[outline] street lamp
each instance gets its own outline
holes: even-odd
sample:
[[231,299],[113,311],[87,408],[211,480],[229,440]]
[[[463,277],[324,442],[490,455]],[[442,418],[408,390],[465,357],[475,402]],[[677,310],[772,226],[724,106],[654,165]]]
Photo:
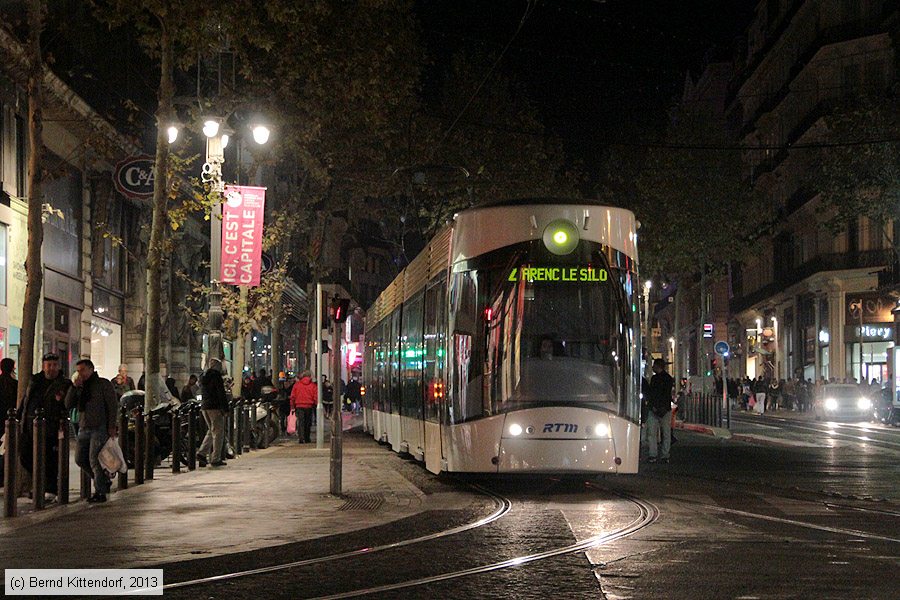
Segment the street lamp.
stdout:
[[[224,362],[223,324],[224,316],[221,306],[221,292],[218,279],[221,267],[222,206],[220,201],[215,201],[212,206],[210,222],[211,259],[210,264],[210,290],[207,326],[207,357],[217,359]],[[207,138],[206,157],[201,179],[210,186],[210,190],[221,197],[225,190],[222,174],[222,167],[225,161],[224,150],[229,143],[232,132],[221,126],[223,120],[216,117],[206,117],[203,123],[202,131]],[[270,131],[265,126],[257,125],[252,130],[254,140],[261,145],[267,143]],[[236,358],[243,363],[243,356]]]

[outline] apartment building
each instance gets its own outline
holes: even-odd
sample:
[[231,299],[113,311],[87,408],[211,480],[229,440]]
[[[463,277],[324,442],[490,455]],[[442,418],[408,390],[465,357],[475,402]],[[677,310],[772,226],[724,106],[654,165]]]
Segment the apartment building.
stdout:
[[726,96],[728,126],[747,149],[743,155],[748,183],[767,198],[776,224],[774,234],[760,241],[742,264],[734,266],[731,276],[731,343],[743,351],[731,375],[809,378],[851,378],[887,382],[893,371],[893,309],[897,300],[879,284],[879,274],[895,267],[891,249],[894,223],[875,223],[862,216],[837,236],[822,227],[819,191],[809,177],[817,144],[834,142],[822,119],[848,97],[885,94],[897,83],[898,2],[887,0],[765,0],[760,2],[740,48]]

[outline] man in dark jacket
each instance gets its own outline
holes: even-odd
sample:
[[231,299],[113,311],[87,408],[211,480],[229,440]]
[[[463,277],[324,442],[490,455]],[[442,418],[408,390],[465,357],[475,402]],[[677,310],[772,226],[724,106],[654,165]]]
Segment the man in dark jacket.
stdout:
[[208,428],[207,433],[198,451],[200,458],[201,466],[205,466],[208,457],[210,464],[215,468],[226,464],[223,458],[223,452],[225,421],[225,416],[228,409],[228,402],[222,372],[222,363],[217,359],[210,359],[208,368],[200,378],[201,392],[201,410]]
[[92,362],[88,359],[81,359],[76,364],[77,378],[66,396],[66,407],[70,409],[74,407],[78,407],[80,424],[77,440],[76,464],[90,475],[94,482],[94,494],[88,499],[88,503],[101,503],[106,501],[111,485],[110,479],[99,461],[99,454],[109,438],[117,435],[117,401],[115,388],[109,380],[99,377]]
[[[674,380],[665,370],[665,362],[661,359],[655,359],[652,367],[654,374],[650,380],[648,388],[648,430],[649,462],[668,462],[671,443],[671,405]],[[658,442],[661,432],[662,438],[661,456],[658,457]]]
[[42,371],[33,375],[28,387],[23,404],[19,410],[19,419],[21,426],[19,444],[20,465],[31,475],[33,462],[33,420],[38,410],[42,408],[46,421],[45,452],[45,493],[57,494],[57,471],[58,434],[60,420],[64,419],[67,413],[63,400],[72,383],[61,373],[59,355],[48,353],[42,357]]
[[[5,434],[5,426],[9,410],[16,408],[17,400],[17,381],[14,376],[15,362],[9,358],[5,358],[0,361],[0,438]],[[0,456],[0,487],[3,487],[4,461]]]

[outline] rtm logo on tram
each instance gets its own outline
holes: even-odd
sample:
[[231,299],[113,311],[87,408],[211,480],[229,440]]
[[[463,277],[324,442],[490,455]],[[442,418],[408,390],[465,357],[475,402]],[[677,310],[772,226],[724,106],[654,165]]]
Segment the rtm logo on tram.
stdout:
[[513,269],[510,274],[508,280],[512,282],[526,280],[530,282],[537,281],[587,282],[604,282],[608,280],[608,274],[606,269],[590,267],[522,267]]
[[550,423],[545,424],[543,429],[543,433],[559,433],[561,430],[565,433],[577,433],[578,428],[578,424]]

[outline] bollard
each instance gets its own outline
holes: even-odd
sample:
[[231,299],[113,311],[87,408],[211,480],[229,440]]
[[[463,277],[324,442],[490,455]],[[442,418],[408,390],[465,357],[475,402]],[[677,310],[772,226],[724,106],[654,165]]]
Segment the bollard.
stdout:
[[144,461],[145,455],[144,446],[145,440],[143,411],[142,407],[136,407],[132,414],[134,418],[135,422],[134,434],[133,438],[134,442],[134,454],[135,484],[144,484]]
[[[118,427],[119,443],[123,456],[127,456],[127,445],[128,419],[127,410],[123,405],[119,411],[119,422]],[[127,468],[124,473],[120,472],[117,479],[118,479],[117,490],[123,490],[128,488],[128,479]]]
[[3,458],[4,462],[4,517],[15,517],[17,513],[17,502],[16,491],[17,487],[18,447],[18,430],[19,424],[16,415],[16,408],[10,408],[6,416],[6,451]]
[[230,447],[235,449],[235,454],[237,454],[237,442],[236,438],[237,424],[237,417],[236,419],[237,411],[236,407],[237,403],[237,399],[230,403],[227,418],[228,421],[227,426],[226,438]]
[[235,433],[234,438],[235,442],[233,447],[234,449],[235,455],[241,455],[243,451],[243,446],[242,437],[244,416],[243,409],[243,400],[237,400],[235,407]]
[[197,422],[199,411],[197,407],[193,405],[189,407],[187,414],[188,418],[188,438],[187,461],[188,470],[192,471],[196,469],[197,433]]
[[45,505],[44,497],[46,469],[46,422],[43,409],[38,408],[33,421],[33,449],[32,472],[32,492],[35,510],[43,509]]
[[181,464],[180,460],[181,456],[181,420],[178,408],[177,407],[172,410],[171,420],[172,422],[172,429],[171,433],[172,437],[171,443],[172,447],[171,452],[171,463],[173,475],[181,472]]
[[253,444],[252,441],[252,431],[255,403],[251,401],[244,402],[244,433],[243,438],[244,450],[249,453],[252,449]]
[[70,446],[69,420],[67,416],[60,420],[60,425],[58,429],[57,478],[57,496],[59,504],[69,504],[69,481],[70,477],[69,468]]
[[145,471],[144,475],[145,481],[152,481],[154,478],[155,460],[156,456],[154,445],[155,433],[152,417],[152,413],[149,412],[144,415],[145,420],[144,429],[144,463]]
[[84,469],[80,469],[80,498],[84,500],[88,499],[91,495],[92,479],[88,471]]

